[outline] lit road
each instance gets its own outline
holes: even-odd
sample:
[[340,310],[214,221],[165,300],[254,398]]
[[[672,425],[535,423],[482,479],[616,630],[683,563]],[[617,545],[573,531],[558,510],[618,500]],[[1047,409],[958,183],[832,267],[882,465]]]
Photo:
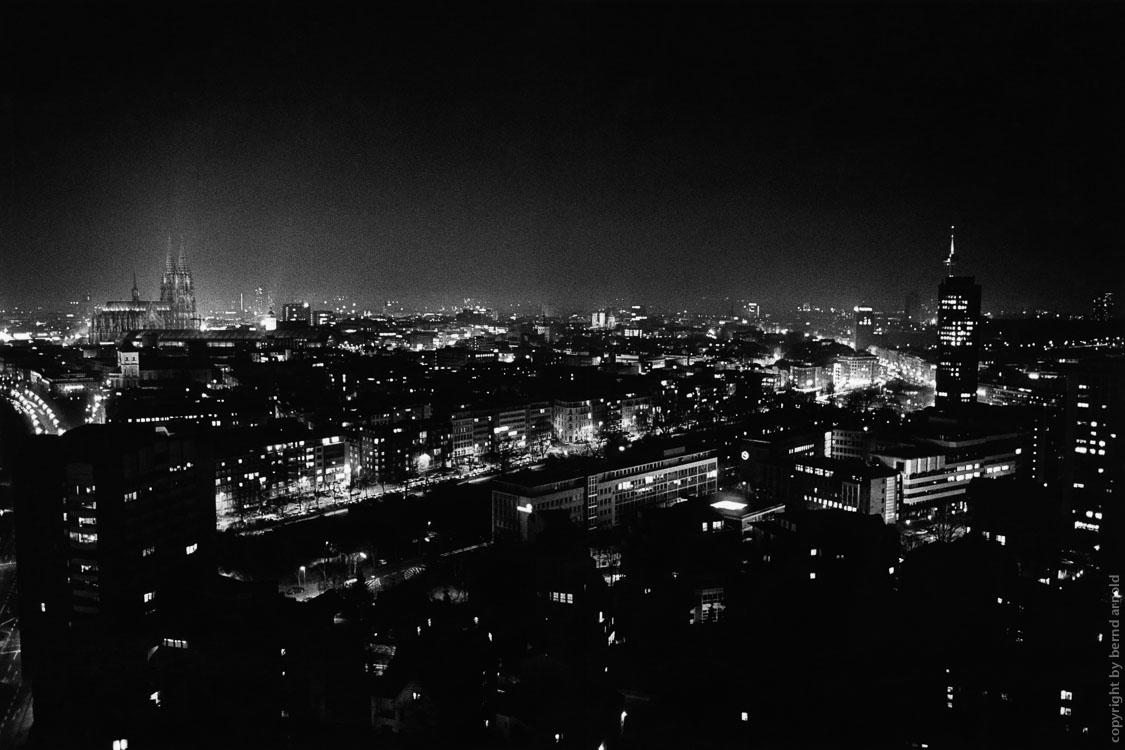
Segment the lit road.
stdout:
[[22,682],[20,657],[21,645],[17,614],[18,596],[16,588],[16,566],[14,560],[14,536],[8,533],[0,543],[0,748],[17,748],[26,744],[32,720],[30,689]]
[[[322,561],[306,566],[294,577],[278,583],[282,591],[298,601],[304,601],[315,597],[343,583],[339,580],[331,581]],[[370,592],[376,593],[387,590],[418,575],[426,569],[420,557],[389,564],[377,565],[372,575],[365,576],[365,584]]]
[[0,397],[4,398],[14,409],[29,421],[35,434],[61,434],[63,430],[58,417],[51,405],[31,389],[23,386],[9,377],[0,379]]
[[[248,513],[241,520],[230,516],[220,518],[216,524],[219,531],[230,530],[240,535],[261,535],[290,524],[302,523],[321,516],[332,516],[346,512],[348,507],[373,502],[380,502],[386,497],[408,496],[421,497],[428,491],[447,486],[463,484],[480,484],[491,480],[500,474],[496,467],[486,466],[474,470],[466,474],[431,480],[415,479],[403,484],[370,485],[362,490],[312,499],[293,500],[278,511]],[[513,463],[512,469],[538,466],[540,462],[530,460]]]

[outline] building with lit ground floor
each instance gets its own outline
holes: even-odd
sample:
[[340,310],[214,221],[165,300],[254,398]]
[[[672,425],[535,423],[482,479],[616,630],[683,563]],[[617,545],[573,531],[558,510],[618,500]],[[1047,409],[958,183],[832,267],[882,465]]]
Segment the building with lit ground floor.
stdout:
[[512,536],[525,540],[532,539],[551,511],[564,513],[576,526],[589,530],[605,530],[621,526],[641,508],[674,504],[684,498],[716,492],[718,482],[718,456],[714,449],[689,450],[685,447],[647,446],[629,451],[608,460],[570,459],[542,469],[531,469],[504,476],[494,482],[492,496],[492,517],[493,539]]
[[317,503],[319,498],[347,491],[351,480],[351,467],[348,461],[348,441],[342,433],[328,431],[314,431],[295,421],[280,421],[271,425],[216,432],[214,443],[214,490],[218,527],[224,528],[235,519],[293,502]]

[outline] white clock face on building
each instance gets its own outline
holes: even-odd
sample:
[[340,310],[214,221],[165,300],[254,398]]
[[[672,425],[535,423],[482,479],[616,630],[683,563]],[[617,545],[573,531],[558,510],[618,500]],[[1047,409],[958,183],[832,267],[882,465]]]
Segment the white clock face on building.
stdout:
[[749,460],[750,456],[750,452],[745,450],[741,452],[741,457],[743,461]]

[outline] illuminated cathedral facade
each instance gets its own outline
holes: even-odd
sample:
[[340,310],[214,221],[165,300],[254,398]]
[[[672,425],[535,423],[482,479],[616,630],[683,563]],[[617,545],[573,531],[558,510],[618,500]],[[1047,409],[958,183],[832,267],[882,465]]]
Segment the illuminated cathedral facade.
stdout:
[[141,300],[137,286],[135,274],[131,300],[110,301],[96,310],[90,322],[89,339],[91,343],[120,342],[130,331],[157,329],[186,330],[197,330],[199,326],[192,275],[187,262],[186,253],[182,240],[177,258],[173,260],[172,242],[169,238],[167,252],[158,301]]

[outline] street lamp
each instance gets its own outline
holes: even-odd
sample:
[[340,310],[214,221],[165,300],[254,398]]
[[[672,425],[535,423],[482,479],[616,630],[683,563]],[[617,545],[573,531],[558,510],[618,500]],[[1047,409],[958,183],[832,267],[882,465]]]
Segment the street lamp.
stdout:
[[302,565],[298,569],[299,575],[299,583],[303,586],[305,583],[306,566]]

